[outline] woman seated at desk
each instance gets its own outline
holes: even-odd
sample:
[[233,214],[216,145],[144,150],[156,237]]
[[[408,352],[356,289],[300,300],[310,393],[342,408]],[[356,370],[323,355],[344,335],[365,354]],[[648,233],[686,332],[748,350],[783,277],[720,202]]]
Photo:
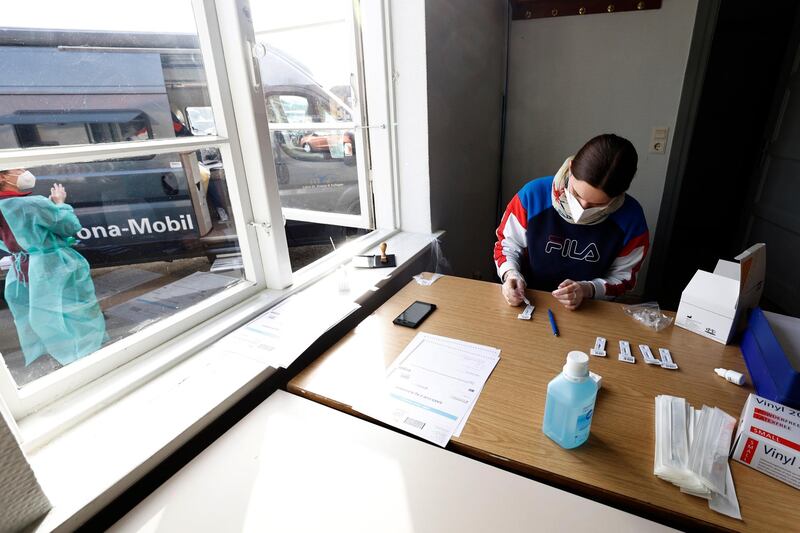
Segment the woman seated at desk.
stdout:
[[574,156],[567,159],[555,175],[532,180],[517,193],[508,205],[497,231],[494,255],[497,272],[503,283],[502,292],[510,306],[522,304],[526,287],[550,291],[567,309],[574,310],[587,298],[609,299],[621,295],[635,286],[637,273],[649,249],[649,234],[642,208],[634,198],[626,194],[637,168],[638,156],[631,142],[612,133],[591,138]]

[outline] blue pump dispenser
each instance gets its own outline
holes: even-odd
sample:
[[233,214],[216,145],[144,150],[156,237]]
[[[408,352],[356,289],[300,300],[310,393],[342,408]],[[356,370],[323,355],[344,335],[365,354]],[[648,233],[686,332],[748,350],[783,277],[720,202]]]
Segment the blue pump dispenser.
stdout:
[[548,384],[543,429],[544,433],[562,447],[568,449],[580,446],[588,439],[597,393],[597,384],[589,377],[588,366],[589,356],[581,351],[572,351],[567,354],[567,359],[562,372]]

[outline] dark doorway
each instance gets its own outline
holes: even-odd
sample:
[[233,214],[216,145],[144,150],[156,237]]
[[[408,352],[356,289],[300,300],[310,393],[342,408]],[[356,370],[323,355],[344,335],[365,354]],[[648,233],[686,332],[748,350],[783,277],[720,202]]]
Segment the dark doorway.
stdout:
[[[718,259],[731,259],[745,248],[749,216],[768,139],[773,131],[776,100],[782,96],[797,46],[798,3],[782,0],[759,4],[737,0],[723,0],[720,4],[684,171],[679,178],[677,201],[671,201],[665,196],[654,248],[654,256],[646,292],[668,309],[676,309],[683,289],[698,268],[712,271]],[[661,227],[661,222],[671,220],[671,227]],[[768,246],[768,263],[780,259],[769,255]],[[780,308],[766,301],[766,307]]]

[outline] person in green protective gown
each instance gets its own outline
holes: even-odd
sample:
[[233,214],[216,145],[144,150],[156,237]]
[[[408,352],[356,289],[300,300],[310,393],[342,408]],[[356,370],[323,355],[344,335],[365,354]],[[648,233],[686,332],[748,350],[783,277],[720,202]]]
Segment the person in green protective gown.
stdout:
[[65,203],[66,191],[62,185],[54,184],[49,198],[24,191],[34,188],[35,176],[23,169],[0,171],[0,249],[12,255],[12,267],[7,273],[5,285],[5,299],[13,316],[26,366],[47,353],[62,365],[68,364],[99,349],[107,337],[104,318],[97,300],[88,262],[72,246],[81,225],[71,206]]

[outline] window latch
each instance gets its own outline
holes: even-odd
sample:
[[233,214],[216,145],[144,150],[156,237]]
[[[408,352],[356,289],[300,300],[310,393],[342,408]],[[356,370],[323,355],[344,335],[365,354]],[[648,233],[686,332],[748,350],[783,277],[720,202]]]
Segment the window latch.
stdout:
[[265,230],[266,231],[270,230],[272,226],[271,223],[267,222],[260,222],[252,221],[248,223],[249,226],[257,228],[261,228]]
[[[374,128],[387,129],[387,124],[385,123],[381,123],[383,124],[369,125],[364,125],[356,126],[357,129],[369,129]],[[397,123],[392,123],[389,125],[393,126],[397,126]]]

